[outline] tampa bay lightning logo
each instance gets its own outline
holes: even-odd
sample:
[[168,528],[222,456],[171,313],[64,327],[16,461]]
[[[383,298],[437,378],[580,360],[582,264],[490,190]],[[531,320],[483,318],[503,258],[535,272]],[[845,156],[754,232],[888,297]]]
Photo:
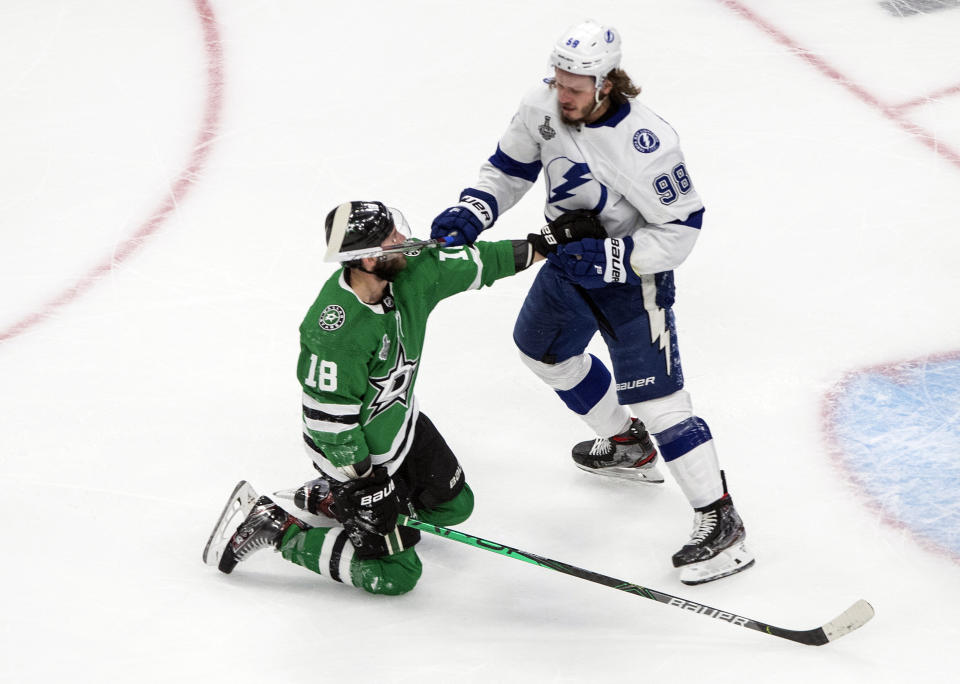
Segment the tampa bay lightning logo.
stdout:
[[557,157],[548,163],[545,170],[548,187],[548,209],[554,209],[550,214],[559,213],[581,209],[587,209],[599,214],[606,205],[608,192],[606,187],[595,179],[586,163],[573,161],[565,157]]
[[651,153],[657,150],[660,146],[660,142],[657,136],[649,129],[638,129],[633,137],[633,144],[636,149],[642,153]]
[[605,34],[605,42],[610,43],[614,42],[615,38],[615,34],[611,30],[607,30]]

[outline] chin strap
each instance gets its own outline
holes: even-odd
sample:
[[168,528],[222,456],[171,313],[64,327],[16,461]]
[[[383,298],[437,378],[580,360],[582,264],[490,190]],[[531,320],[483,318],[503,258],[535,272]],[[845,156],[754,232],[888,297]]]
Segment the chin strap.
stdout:
[[594,97],[595,103],[588,117],[593,115],[600,107],[602,103],[606,100],[608,96],[601,94],[602,85],[595,88],[595,92]]

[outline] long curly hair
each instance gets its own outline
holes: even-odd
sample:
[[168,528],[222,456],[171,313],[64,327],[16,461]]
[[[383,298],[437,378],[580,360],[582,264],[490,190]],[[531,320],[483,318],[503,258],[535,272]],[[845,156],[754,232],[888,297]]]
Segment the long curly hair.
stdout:
[[628,74],[620,68],[612,70],[605,79],[611,82],[612,87],[609,96],[612,102],[618,104],[622,104],[628,100],[636,97],[641,91],[641,87],[634,84]]

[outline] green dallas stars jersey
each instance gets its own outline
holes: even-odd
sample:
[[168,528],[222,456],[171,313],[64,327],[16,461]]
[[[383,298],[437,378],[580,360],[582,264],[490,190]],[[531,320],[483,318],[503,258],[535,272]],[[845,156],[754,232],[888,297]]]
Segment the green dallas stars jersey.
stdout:
[[418,413],[414,392],[428,317],[440,300],[460,292],[490,285],[497,279],[515,274],[514,250],[510,240],[477,243],[472,246],[425,250],[407,256],[407,266],[388,287],[381,304],[364,304],[347,284],[342,268],[327,280],[300,327],[301,349],[297,371],[303,390],[303,431],[308,453],[324,473],[340,481],[356,476],[351,467],[370,456],[374,465],[386,464],[391,475],[396,471],[410,447]]

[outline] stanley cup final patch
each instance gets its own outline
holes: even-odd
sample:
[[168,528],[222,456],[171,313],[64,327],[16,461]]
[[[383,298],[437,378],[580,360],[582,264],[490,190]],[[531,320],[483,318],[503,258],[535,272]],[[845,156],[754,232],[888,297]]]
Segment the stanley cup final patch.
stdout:
[[342,326],[345,320],[345,313],[343,308],[337,305],[330,305],[322,310],[318,323],[320,327],[325,330],[330,331],[336,330]]
[[545,114],[544,122],[537,128],[544,140],[549,141],[556,135],[556,130],[551,127],[550,122],[551,117]]

